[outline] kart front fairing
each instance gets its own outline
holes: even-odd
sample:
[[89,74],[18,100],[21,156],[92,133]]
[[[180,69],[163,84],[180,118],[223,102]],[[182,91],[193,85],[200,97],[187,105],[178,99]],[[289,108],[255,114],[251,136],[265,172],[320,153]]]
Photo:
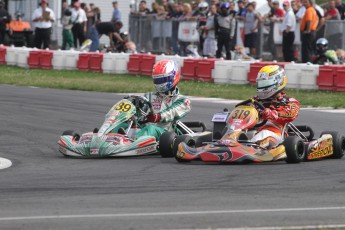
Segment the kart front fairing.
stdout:
[[259,115],[257,109],[252,106],[241,105],[237,107],[232,111],[227,120],[227,131],[219,141],[197,148],[190,147],[186,143],[182,143],[179,145],[176,157],[187,161],[196,160],[200,160],[208,162],[240,163],[249,162],[268,162],[286,158],[285,148],[281,145],[271,149],[262,148],[254,143],[246,140],[241,140],[240,136],[248,130],[250,129],[254,129],[259,120]]
[[60,152],[65,155],[70,156],[98,157],[115,156],[129,156],[146,155],[154,153],[157,151],[157,143],[155,137],[149,136],[143,136],[135,140],[133,140],[135,133],[131,137],[116,133],[112,133],[112,130],[116,129],[120,125],[132,119],[137,119],[138,116],[136,108],[131,101],[124,99],[113,106],[107,114],[106,114],[104,123],[98,131],[85,133],[79,138],[73,135],[62,135],[58,143]]

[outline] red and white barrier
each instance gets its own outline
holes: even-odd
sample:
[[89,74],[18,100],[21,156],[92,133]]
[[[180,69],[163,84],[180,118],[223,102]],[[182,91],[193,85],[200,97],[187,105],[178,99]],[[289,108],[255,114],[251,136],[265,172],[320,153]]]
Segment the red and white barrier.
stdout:
[[278,65],[284,67],[287,75],[287,88],[320,90],[345,91],[345,65],[328,65],[322,66],[310,64],[304,64],[280,62],[234,61],[230,61],[219,59],[209,59],[162,55],[142,54],[108,53],[83,53],[71,50],[67,51],[55,50],[57,51],[32,49],[23,47],[10,47],[0,46],[0,64],[14,65],[27,68],[36,68],[76,70],[100,72],[115,74],[122,74],[127,73],[134,74],[138,74],[150,76],[152,72],[152,68],[155,62],[165,59],[175,60],[178,63],[183,80],[193,80],[213,82],[223,84],[255,84],[256,77],[259,70],[266,65]]
[[7,48],[6,46],[0,45],[0,64],[6,64],[6,58]]
[[317,78],[319,74],[319,65],[303,64],[289,63],[284,65],[286,75],[287,77],[287,88],[298,89],[310,89],[317,90],[318,88],[317,82]]
[[122,53],[105,53],[103,57],[102,68],[104,73],[123,74],[128,73],[128,69],[127,67],[129,60],[130,54]]

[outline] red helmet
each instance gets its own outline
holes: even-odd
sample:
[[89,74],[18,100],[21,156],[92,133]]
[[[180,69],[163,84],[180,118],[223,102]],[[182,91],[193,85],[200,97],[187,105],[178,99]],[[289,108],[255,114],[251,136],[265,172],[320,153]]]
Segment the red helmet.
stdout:
[[167,94],[168,92],[176,87],[180,80],[180,74],[178,68],[178,66],[176,62],[171,60],[164,60],[157,62],[153,67],[153,71],[152,76],[155,87],[157,91],[158,92]]

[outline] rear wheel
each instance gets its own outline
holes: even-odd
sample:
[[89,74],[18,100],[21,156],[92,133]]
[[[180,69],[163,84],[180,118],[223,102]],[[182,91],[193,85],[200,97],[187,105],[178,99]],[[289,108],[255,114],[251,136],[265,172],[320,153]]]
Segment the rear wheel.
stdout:
[[163,133],[160,138],[159,143],[159,151],[162,157],[165,158],[170,158],[174,156],[173,153],[173,145],[175,138],[176,140],[176,134],[173,132],[168,132],[170,131]]
[[320,137],[325,134],[329,134],[332,136],[333,142],[333,153],[330,157],[335,159],[339,159],[343,157],[345,153],[345,137],[338,132],[334,131],[325,131],[321,133]]
[[74,131],[72,130],[67,130],[63,132],[62,135],[62,136],[66,135],[71,136],[73,136],[74,140],[77,141],[80,139],[80,135]]
[[305,146],[303,141],[300,137],[294,136],[288,136],[285,140],[283,144],[284,144],[285,149],[287,157],[286,162],[289,163],[299,163],[305,159],[306,157],[305,150]]
[[185,160],[180,158],[176,156],[178,149],[179,144],[181,143],[185,143],[189,146],[191,147],[195,147],[195,142],[190,136],[186,135],[179,135],[175,140],[173,146],[173,154],[175,158],[178,162],[190,162],[189,160]]

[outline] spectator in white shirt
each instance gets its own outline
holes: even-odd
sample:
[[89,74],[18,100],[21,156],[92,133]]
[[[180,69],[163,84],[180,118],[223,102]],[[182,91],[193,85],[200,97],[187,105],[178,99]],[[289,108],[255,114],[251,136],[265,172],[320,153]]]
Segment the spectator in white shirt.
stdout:
[[49,8],[48,7],[48,0],[41,0],[40,5],[40,7],[36,9],[33,13],[32,18],[33,23],[34,21],[35,32],[34,43],[35,47],[41,49],[43,43],[43,49],[49,48],[50,42],[50,38],[51,34],[52,24],[55,20],[55,15],[53,11]]
[[295,37],[296,22],[296,18],[288,0],[283,1],[283,7],[286,13],[281,26],[281,30],[280,30],[283,36],[282,46],[283,50],[283,56],[285,61],[288,62],[294,61],[294,47],[293,45]]
[[304,15],[306,10],[305,6],[301,6],[297,12],[295,16],[296,16],[296,20],[299,22],[300,22]]
[[75,47],[78,47],[78,43],[77,40],[79,40],[79,46],[82,46],[82,44],[85,40],[85,34],[87,30],[87,23],[86,25],[87,19],[86,14],[84,10],[80,8],[81,3],[80,2],[76,2],[74,3],[74,7],[72,10],[72,14],[71,19],[73,24],[72,31],[74,39],[74,43]]

